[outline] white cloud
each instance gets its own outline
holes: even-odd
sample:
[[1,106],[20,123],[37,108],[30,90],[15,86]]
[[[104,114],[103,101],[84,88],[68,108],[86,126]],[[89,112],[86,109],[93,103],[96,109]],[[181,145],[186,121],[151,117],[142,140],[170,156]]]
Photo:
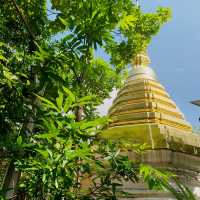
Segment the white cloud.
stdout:
[[101,103],[100,107],[99,105],[97,109],[101,116],[103,116],[107,115],[108,111],[112,104],[112,103],[116,96],[118,91],[115,89],[110,93],[110,98],[105,99],[103,103],[102,105]]

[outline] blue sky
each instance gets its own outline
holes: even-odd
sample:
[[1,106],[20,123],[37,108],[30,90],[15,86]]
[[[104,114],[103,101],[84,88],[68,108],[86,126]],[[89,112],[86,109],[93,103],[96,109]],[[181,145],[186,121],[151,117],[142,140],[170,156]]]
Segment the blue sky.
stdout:
[[164,85],[171,96],[183,112],[188,120],[194,125],[200,125],[198,119],[200,116],[200,107],[196,107],[188,102],[195,99],[200,99],[200,11],[199,13],[200,5],[200,1],[198,0],[141,0],[142,8],[146,11],[154,11],[157,5],[164,6],[169,6],[172,10],[172,20],[167,24],[163,26],[159,34],[155,36],[149,48],[149,52],[152,62],[151,66],[156,72],[162,84]]
[[[163,26],[158,34],[153,39],[149,49],[149,55],[152,61],[151,66],[157,74],[160,81],[185,115],[186,119],[195,126],[200,126],[198,119],[200,116],[200,107],[197,107],[189,103],[191,100],[200,99],[200,24],[200,0],[140,0],[141,7],[146,12],[151,12],[155,11],[157,6],[164,6],[172,8],[172,17],[171,21]],[[107,100],[105,105],[100,107],[101,113],[105,113],[107,109],[111,104],[111,100]],[[116,92],[111,94],[114,98]],[[103,53],[99,52],[97,53],[101,54]]]

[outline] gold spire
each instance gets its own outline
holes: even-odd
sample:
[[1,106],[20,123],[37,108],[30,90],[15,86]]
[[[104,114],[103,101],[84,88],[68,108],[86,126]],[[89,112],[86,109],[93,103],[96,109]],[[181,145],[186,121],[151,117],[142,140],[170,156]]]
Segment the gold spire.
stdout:
[[141,53],[137,54],[133,60],[132,61],[133,67],[144,66],[148,66],[151,62],[150,58],[149,57],[147,51],[142,51]]

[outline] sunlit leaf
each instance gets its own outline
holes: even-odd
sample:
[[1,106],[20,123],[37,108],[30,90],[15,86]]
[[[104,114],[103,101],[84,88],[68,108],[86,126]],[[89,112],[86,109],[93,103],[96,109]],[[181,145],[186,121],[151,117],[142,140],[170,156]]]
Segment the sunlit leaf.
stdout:
[[60,90],[58,93],[59,96],[56,98],[57,105],[60,110],[62,109],[63,99],[63,94]]
[[22,143],[22,136],[18,136],[17,139],[17,144],[20,146]]

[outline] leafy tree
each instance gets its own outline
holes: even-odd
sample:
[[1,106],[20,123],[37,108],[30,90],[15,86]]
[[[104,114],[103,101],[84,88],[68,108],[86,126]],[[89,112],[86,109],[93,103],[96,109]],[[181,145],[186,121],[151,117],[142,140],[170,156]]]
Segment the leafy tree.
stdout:
[[[33,93],[39,94],[46,97],[55,98],[56,91],[63,85],[75,92],[78,97],[82,97],[86,95],[96,95],[96,100],[94,104],[98,105],[108,96],[113,87],[119,87],[123,76],[123,71],[126,65],[137,52],[146,47],[153,35],[158,31],[160,26],[169,19],[169,9],[160,8],[155,14],[145,14],[129,0],[109,1],[105,0],[85,1],[52,1],[52,5],[55,10],[56,19],[52,20],[48,17],[54,10],[48,10],[46,0],[35,0],[30,2],[22,1],[11,0],[7,1],[3,1],[0,12],[1,18],[1,41],[8,46],[2,48],[1,54],[4,58],[1,63],[2,67],[7,67],[21,82],[18,88],[14,87],[10,90],[6,90],[7,96],[2,94],[3,99],[7,102],[5,108],[1,110],[1,114],[2,124],[7,123],[11,123],[10,129],[16,128],[20,125],[20,133],[34,133],[34,125],[38,119],[37,106],[37,102]],[[84,109],[84,113],[88,118],[94,111],[94,105],[93,105],[78,108],[76,112],[77,121],[81,119]],[[95,56],[95,50],[102,47],[110,56],[110,61],[106,62],[103,58],[99,58]],[[58,40],[51,39],[59,32],[63,32],[63,37]],[[2,85],[1,88],[7,88]],[[6,132],[5,128],[2,132]]]
[[48,31],[45,27],[47,26],[46,2],[37,0],[29,2],[25,1],[19,1],[11,0],[7,1],[1,0],[0,17],[1,15],[0,30],[0,37],[1,47],[0,56],[1,78],[1,82],[0,86],[1,90],[1,109],[0,113],[1,125],[1,136],[5,136],[2,140],[8,139],[7,134],[19,134],[19,132],[26,132],[30,129],[32,129],[32,122],[35,111],[34,107],[35,99],[32,93],[35,92],[39,92],[37,88],[38,86],[36,68],[38,68],[38,64],[34,58],[34,53],[37,49],[36,44],[40,41],[46,40],[49,36]]

